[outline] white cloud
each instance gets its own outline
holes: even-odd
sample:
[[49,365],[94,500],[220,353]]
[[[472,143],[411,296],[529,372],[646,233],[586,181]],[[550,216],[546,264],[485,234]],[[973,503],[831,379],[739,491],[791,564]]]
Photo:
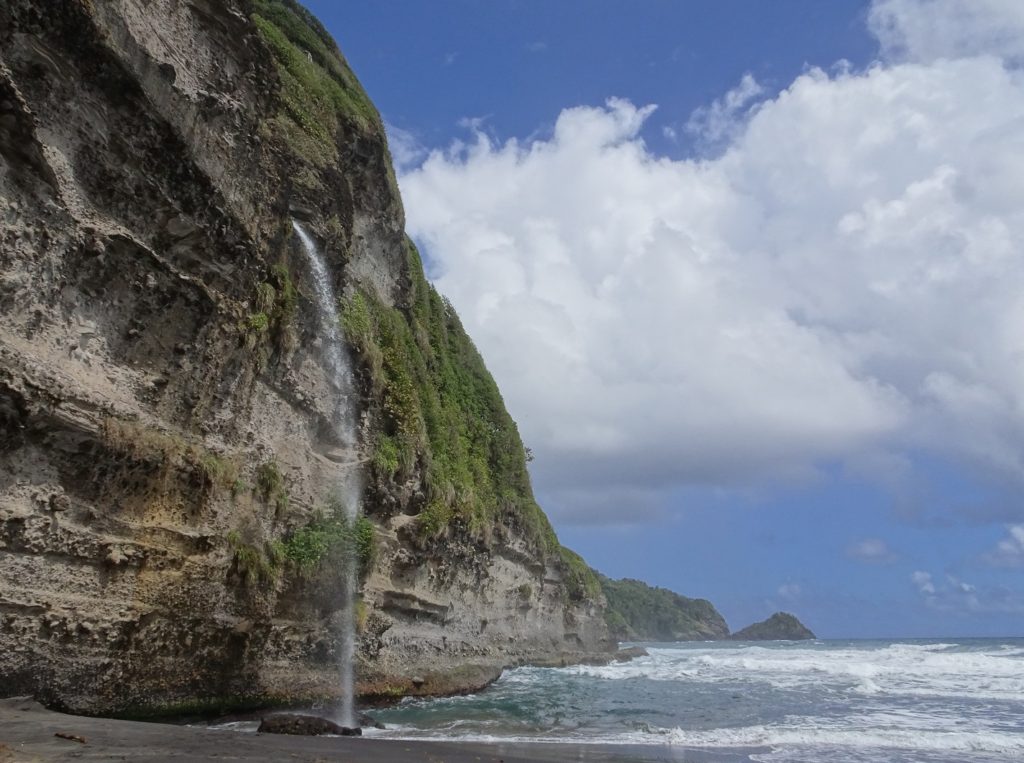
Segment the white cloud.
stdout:
[[847,549],[847,556],[858,561],[874,564],[889,564],[897,560],[898,556],[888,545],[884,540],[877,538],[866,538],[851,544]]
[[994,566],[1011,568],[1024,567],[1024,524],[1009,525],[1007,537],[999,541],[993,549],[983,556],[984,561]]
[[412,132],[389,123],[385,127],[389,148],[396,171],[401,172],[420,164],[427,155],[427,150]]
[[1018,0],[876,0],[869,12],[869,26],[882,44],[883,53],[890,58],[929,62],[942,58],[958,58],[988,54],[1018,61],[1024,58],[1024,4]]
[[914,571],[911,576],[911,580],[922,594],[928,596],[933,596],[937,592],[930,573],[923,571]]
[[[533,471],[543,499],[581,513],[612,491],[662,496],[696,484],[732,488],[807,477],[823,462],[908,464],[919,449],[980,468],[1017,487],[1024,481],[1024,204],[1024,87],[1020,75],[992,57],[875,66],[864,72],[811,70],[745,117],[722,155],[714,160],[674,161],[651,154],[640,135],[653,107],[638,108],[625,100],[563,110],[549,139],[501,143],[477,131],[470,142],[436,153],[401,178],[411,234],[425,245],[437,286],[452,300],[491,368],[536,460]],[[900,3],[880,3],[878,13],[903,9]]]
[[700,143],[707,147],[714,147],[727,139],[733,139],[739,134],[747,118],[754,110],[753,102],[766,91],[751,74],[746,73],[738,85],[708,106],[699,108],[693,113],[686,125],[687,132],[697,137]]

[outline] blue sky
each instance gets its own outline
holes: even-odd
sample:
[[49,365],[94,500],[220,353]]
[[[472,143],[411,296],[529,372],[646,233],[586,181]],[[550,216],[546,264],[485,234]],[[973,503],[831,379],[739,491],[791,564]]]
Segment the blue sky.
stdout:
[[535,489],[564,541],[607,575],[634,577],[714,601],[735,629],[781,608],[796,612],[821,636],[1023,635],[1024,614],[1024,303],[1021,299],[1024,156],[1024,6],[1011,0],[788,0],[784,2],[470,2],[307,3],[334,35],[390,127],[410,229],[426,256],[431,278],[453,301],[493,371],[535,460]]

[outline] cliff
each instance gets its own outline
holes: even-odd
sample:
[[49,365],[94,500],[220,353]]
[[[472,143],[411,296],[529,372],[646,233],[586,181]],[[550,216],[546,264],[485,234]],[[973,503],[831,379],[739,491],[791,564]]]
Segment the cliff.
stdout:
[[792,614],[781,612],[777,612],[765,620],[748,626],[728,637],[733,640],[755,641],[764,640],[803,640],[816,639],[815,635]]
[[688,598],[664,588],[650,586],[638,580],[630,579],[613,580],[599,575],[602,589],[608,603],[606,618],[613,635],[620,640],[645,641],[681,641],[722,639],[728,635],[729,629],[724,619],[708,600]]
[[[452,309],[426,282],[416,250],[403,234],[403,215],[380,118],[329,35],[302,7],[284,0],[8,0],[0,12],[0,687],[79,712],[139,714],[188,707],[314,700],[338,693],[339,549],[357,546],[361,559],[357,690],[364,695],[449,692],[479,687],[512,663],[566,661],[610,646],[600,586],[581,559],[561,547],[531,493],[522,444],[491,378]],[[312,278],[291,224],[299,218],[325,255],[355,373],[343,403],[355,413],[357,445],[340,438],[333,424],[339,385],[324,363]],[[363,481],[365,519],[354,526],[339,517],[336,488]]]

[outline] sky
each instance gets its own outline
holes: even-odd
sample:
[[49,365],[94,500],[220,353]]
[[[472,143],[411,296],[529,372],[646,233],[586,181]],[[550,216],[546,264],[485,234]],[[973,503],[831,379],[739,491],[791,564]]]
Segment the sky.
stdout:
[[421,248],[431,280],[453,303],[493,373],[535,459],[530,468],[536,493],[563,542],[611,577],[632,577],[713,601],[735,630],[780,609],[794,612],[821,637],[1024,636],[1024,48],[1024,4],[1016,0],[642,0],[490,0],[381,0],[372,4],[319,1],[306,3],[334,35],[387,123],[410,234]]

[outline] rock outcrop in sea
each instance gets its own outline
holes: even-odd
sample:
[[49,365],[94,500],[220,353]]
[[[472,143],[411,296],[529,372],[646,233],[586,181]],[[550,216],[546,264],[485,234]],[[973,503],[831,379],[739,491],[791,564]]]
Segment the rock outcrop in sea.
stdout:
[[[496,387],[451,306],[426,282],[416,249],[408,239],[381,119],[324,27],[293,0],[9,0],[0,5],[0,687],[76,712],[133,714],[338,698],[343,554],[360,557],[356,693],[380,697],[470,690],[486,684],[510,664],[577,660],[611,648],[601,589],[589,566],[561,546],[532,496],[522,443]],[[341,398],[329,363],[308,260],[296,239],[292,220],[298,220],[325,259],[354,369],[350,393]],[[362,518],[354,519],[335,490],[352,469],[361,472]],[[335,407],[340,399],[352,408],[355,443],[338,434]]]
[[757,641],[766,640],[807,640],[816,638],[813,632],[801,623],[794,615],[783,612],[777,612],[765,620],[748,626],[729,636],[731,640]]

